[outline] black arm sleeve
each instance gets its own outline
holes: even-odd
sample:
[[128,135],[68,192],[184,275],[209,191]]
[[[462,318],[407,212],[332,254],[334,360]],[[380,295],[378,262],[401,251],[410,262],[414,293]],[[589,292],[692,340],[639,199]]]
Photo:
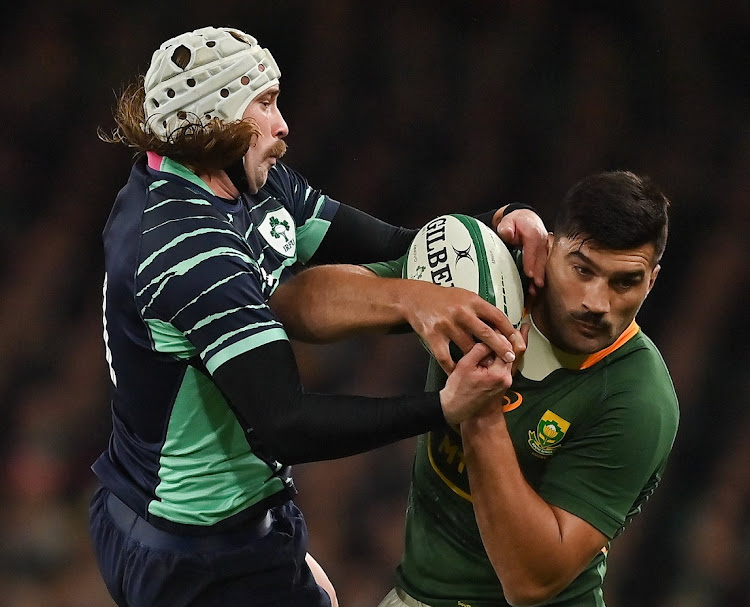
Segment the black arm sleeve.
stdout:
[[495,210],[488,211],[474,215],[474,218],[488,226],[488,227],[494,231],[494,228],[492,222],[495,213],[498,209],[493,209]]
[[341,203],[324,238],[311,260],[315,263],[343,263],[358,264],[397,259],[405,254],[418,230],[394,226],[350,206]]
[[259,456],[276,460],[287,465],[345,457],[363,452],[412,436],[418,435],[445,423],[438,392],[428,392],[415,395],[380,398],[304,393],[292,348],[288,341],[275,341],[249,351],[222,364],[213,374],[214,379],[230,403],[238,419],[245,429],[250,443]]
[[[313,263],[344,263],[359,264],[398,259],[405,254],[418,230],[394,226],[350,206],[341,204],[333,219],[326,235],[312,259]],[[492,219],[496,210],[475,214],[475,218],[492,228]]]

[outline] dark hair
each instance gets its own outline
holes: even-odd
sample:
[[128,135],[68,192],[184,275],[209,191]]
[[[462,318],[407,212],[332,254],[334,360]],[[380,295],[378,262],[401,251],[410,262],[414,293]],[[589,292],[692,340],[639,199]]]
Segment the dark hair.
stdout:
[[591,175],[578,182],[567,192],[557,213],[554,228],[555,235],[594,241],[600,247],[611,250],[625,250],[651,243],[655,245],[655,264],[661,259],[667,243],[669,200],[648,177],[640,177],[629,171],[611,171]]
[[119,97],[114,116],[117,127],[110,135],[99,129],[99,138],[108,143],[121,143],[141,153],[151,151],[179,162],[196,171],[208,171],[226,168],[235,164],[244,156],[252,142],[252,138],[260,135],[260,131],[255,121],[243,120],[228,122],[214,119],[203,125],[198,117],[191,121],[189,115],[185,124],[170,134],[168,141],[161,141],[152,131],[146,123],[144,105],[145,94],[142,76],[136,81],[125,87]]

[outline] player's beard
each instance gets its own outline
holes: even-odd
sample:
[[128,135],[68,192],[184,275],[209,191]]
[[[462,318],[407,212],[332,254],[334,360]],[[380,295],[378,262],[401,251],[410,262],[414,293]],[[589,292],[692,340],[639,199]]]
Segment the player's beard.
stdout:
[[[610,345],[614,340],[611,323],[607,322],[602,316],[582,310],[570,310],[564,306],[563,302],[553,294],[554,288],[548,284],[538,297],[536,306],[532,311],[535,321],[549,341],[555,346],[565,352],[572,354],[592,354]],[[594,335],[584,336],[575,321],[581,321],[589,324]]]

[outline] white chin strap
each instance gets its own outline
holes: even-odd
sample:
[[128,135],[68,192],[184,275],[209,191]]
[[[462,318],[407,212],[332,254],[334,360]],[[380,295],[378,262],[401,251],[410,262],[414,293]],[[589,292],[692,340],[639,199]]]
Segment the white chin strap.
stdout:
[[145,94],[144,108],[147,126],[160,139],[166,142],[179,126],[200,120],[205,123],[214,118],[229,121],[240,119],[251,100],[280,81],[280,70],[269,51],[259,46],[255,38],[238,30],[227,28],[205,27],[173,38],[163,43],[153,56],[144,80]]

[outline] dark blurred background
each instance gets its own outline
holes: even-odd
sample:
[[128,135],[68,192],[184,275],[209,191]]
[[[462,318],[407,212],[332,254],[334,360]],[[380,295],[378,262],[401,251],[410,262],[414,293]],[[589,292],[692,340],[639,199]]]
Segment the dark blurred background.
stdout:
[[[534,205],[550,225],[563,192],[585,174],[606,169],[629,169],[655,178],[673,201],[672,230],[659,281],[640,314],[639,323],[658,344],[672,372],[682,409],[681,427],[665,480],[642,514],[613,545],[605,590],[609,607],[750,606],[750,459],[745,431],[750,425],[750,387],[748,299],[750,204],[750,2],[666,0],[607,3],[542,0],[386,1],[303,0],[194,2],[40,1],[6,8],[0,27],[0,112],[3,117],[0,144],[0,471],[0,605],[10,607],[111,607],[92,561],[84,519],[94,480],[89,466],[106,444],[109,426],[101,327],[101,232],[114,197],[129,173],[130,152],[98,141],[96,128],[112,129],[111,109],[123,83],[146,70],[152,51],[166,38],[204,25],[237,26],[270,47],[282,70],[281,108],[290,126],[288,162],[330,195],[394,223],[418,227],[442,212],[478,212],[517,200]],[[400,557],[404,512],[413,442],[405,442],[345,460],[296,467],[295,476],[311,531],[311,549],[337,586],[342,607],[374,607],[392,585],[392,572]],[[356,339],[336,346],[296,348],[308,389],[379,395],[421,389],[426,353],[408,336]]]

